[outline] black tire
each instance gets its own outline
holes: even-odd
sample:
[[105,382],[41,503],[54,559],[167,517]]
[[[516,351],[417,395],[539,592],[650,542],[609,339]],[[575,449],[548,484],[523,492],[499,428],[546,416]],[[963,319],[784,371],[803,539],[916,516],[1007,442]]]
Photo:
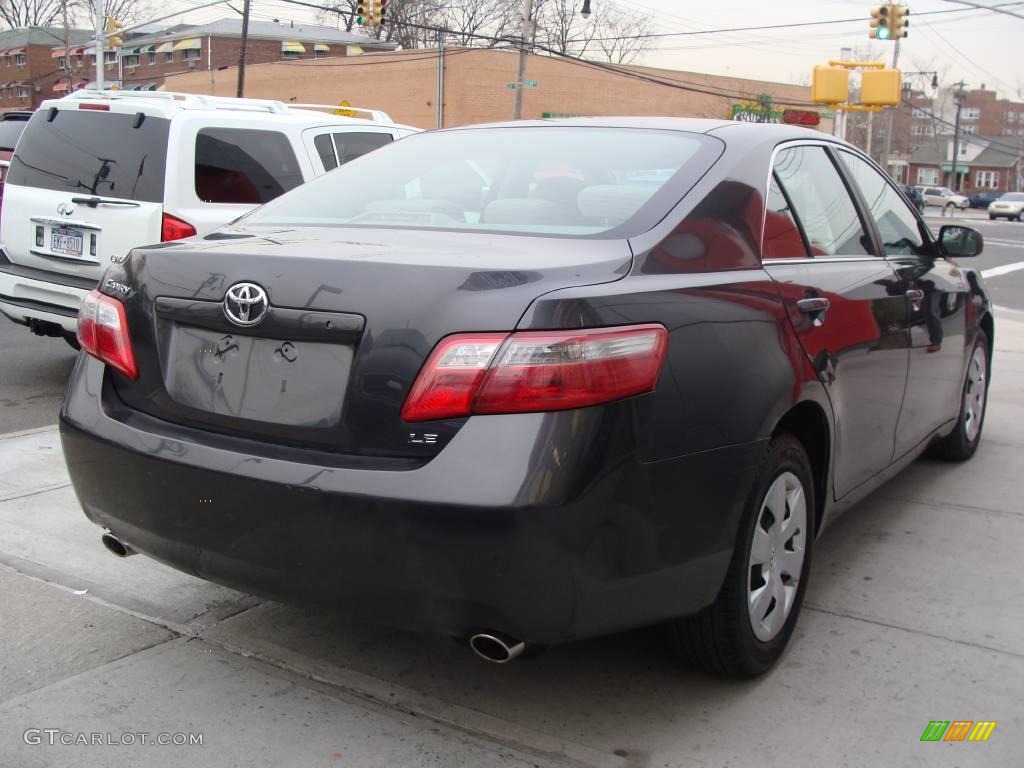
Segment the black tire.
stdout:
[[1015,220],[1020,223],[1024,218],[1024,212],[1020,213],[1018,213]]
[[991,365],[987,335],[979,328],[968,360],[972,361],[979,347],[984,355],[985,364],[984,369],[985,385],[981,403],[981,414],[977,421],[977,433],[971,438],[968,428],[968,399],[969,389],[973,384],[971,361],[965,375],[960,401],[960,410],[956,424],[952,432],[946,437],[936,442],[929,450],[929,456],[943,460],[961,462],[968,460],[974,455],[982,438],[984,421],[987,410],[987,399],[989,388]]
[[989,215],[989,219],[993,221],[996,220],[997,217],[991,214]]
[[956,209],[956,207],[955,203],[951,202],[945,205],[945,209],[947,212],[951,212]]
[[[750,678],[766,672],[781,656],[795,627],[806,590],[813,546],[815,507],[813,475],[807,454],[801,442],[789,434],[780,434],[770,442],[745,506],[732,559],[721,590],[715,602],[697,614],[672,621],[666,626],[670,652],[691,664],[725,677]],[[793,603],[779,632],[765,643],[755,635],[747,603],[749,583],[751,577],[750,554],[755,528],[762,516],[762,509],[768,489],[786,473],[792,473],[799,481],[805,496],[806,528],[803,532],[804,558]]]
[[67,344],[77,351],[80,351],[81,349],[79,342],[75,334],[70,334],[64,333],[63,337]]

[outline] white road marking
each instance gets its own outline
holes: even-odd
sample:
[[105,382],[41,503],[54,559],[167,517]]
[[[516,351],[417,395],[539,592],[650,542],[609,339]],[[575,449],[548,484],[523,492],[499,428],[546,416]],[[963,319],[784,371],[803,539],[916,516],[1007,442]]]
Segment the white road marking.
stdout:
[[1015,263],[1007,264],[981,271],[983,278],[988,279],[994,277],[1000,276],[1014,272],[1024,270],[1024,262],[1017,262]]
[[995,245],[1002,247],[1011,247],[1024,248],[1024,242],[997,239],[993,238],[987,238],[985,242],[987,246],[988,244]]

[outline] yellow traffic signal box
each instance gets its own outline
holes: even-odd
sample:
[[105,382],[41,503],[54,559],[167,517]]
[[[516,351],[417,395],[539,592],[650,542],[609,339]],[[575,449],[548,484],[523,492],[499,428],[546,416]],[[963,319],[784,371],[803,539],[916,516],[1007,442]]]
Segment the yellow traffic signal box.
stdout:
[[901,101],[901,70],[891,68],[863,70],[860,103],[866,106],[898,106]]
[[811,100],[816,103],[831,104],[845,103],[849,97],[849,71],[843,68],[823,66],[815,66],[813,72]]

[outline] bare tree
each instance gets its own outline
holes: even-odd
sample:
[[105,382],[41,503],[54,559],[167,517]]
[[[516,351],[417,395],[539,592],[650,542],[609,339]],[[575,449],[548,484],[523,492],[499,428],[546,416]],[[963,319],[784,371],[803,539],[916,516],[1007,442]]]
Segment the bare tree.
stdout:
[[599,28],[594,20],[584,20],[581,16],[582,4],[581,0],[546,0],[536,8],[535,18],[538,26],[537,37],[544,47],[558,54],[582,57]]
[[62,11],[62,0],[0,0],[0,19],[11,28],[16,28],[30,26],[51,26],[60,18]]
[[648,46],[650,38],[644,36],[652,33],[653,27],[650,16],[632,12],[608,0],[602,0],[596,21],[597,32],[595,42],[602,55],[612,64],[627,64],[636,60]]
[[[113,18],[125,25],[142,23],[156,15],[156,0],[103,0],[104,6],[104,15]],[[85,18],[79,20],[84,26],[90,29],[93,25],[92,21],[95,12],[91,2],[87,0],[83,3],[85,7]]]
[[334,0],[316,14],[318,23],[325,25],[335,26],[351,33],[356,25],[358,0]]
[[519,34],[519,4],[508,0],[449,0],[441,9],[438,20],[438,25],[452,32],[448,39],[458,45],[469,46],[493,47]]

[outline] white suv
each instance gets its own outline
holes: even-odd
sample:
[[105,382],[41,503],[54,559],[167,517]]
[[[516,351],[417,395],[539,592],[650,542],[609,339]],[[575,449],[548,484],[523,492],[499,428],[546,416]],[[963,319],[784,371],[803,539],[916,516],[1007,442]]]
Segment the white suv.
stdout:
[[60,99],[44,101],[26,126],[7,174],[0,217],[0,312],[41,335],[62,336],[74,345],[80,299],[96,285],[108,262],[123,260],[134,247],[208,233],[289,190],[348,161],[420,129],[392,123],[385,113],[361,109],[373,119],[358,119],[319,111],[324,105],[289,105],[269,100],[218,98],[161,92],[80,91]]
[[926,205],[933,205],[948,209],[954,208],[965,209],[969,208],[969,201],[967,197],[954,192],[948,188],[944,187],[935,187],[921,186],[917,188],[922,192]]

